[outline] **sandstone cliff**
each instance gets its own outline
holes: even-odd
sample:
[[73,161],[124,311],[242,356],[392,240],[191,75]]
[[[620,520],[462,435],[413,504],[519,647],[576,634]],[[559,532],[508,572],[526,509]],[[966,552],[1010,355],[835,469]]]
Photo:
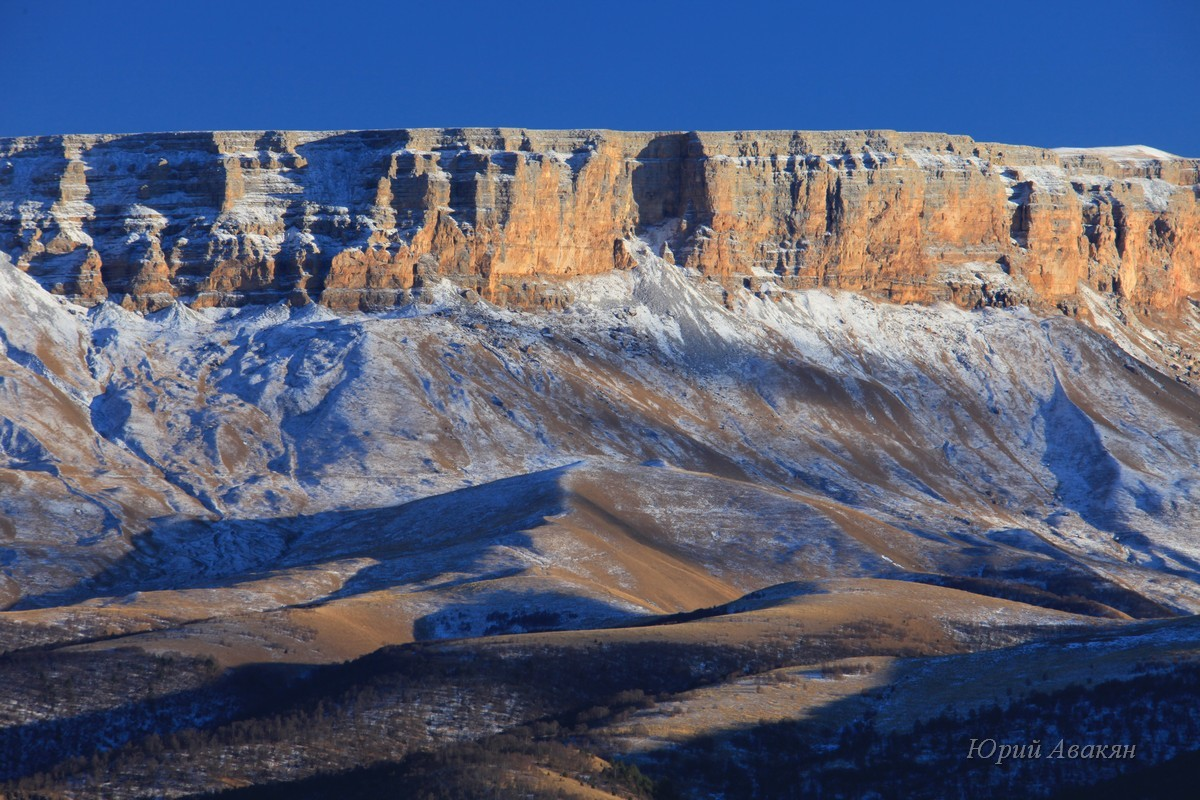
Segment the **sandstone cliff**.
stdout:
[[0,140],[0,248],[45,287],[89,305],[110,299],[139,310],[159,309],[178,298],[199,306],[278,301],[318,301],[337,309],[371,309],[409,302],[427,281],[444,277],[499,303],[552,305],[564,299],[563,279],[630,266],[629,241],[639,235],[653,241],[666,257],[729,286],[835,287],[902,302],[947,299],[963,305],[1025,303],[1073,309],[1080,285],[1121,296],[1138,309],[1169,312],[1197,290],[1200,279],[1200,162],[1141,148],[1059,151],[975,142],[968,137],[879,131],[676,133],[452,129],[345,132],[239,132],[33,137]]

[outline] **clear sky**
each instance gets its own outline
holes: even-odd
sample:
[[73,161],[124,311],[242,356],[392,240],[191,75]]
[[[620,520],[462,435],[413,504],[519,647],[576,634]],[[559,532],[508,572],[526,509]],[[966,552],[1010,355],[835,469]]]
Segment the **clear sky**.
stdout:
[[421,2],[162,0],[0,0],[0,135],[200,129],[333,129],[434,126],[590,127],[665,130],[882,128],[966,133],[978,139],[1050,146],[1142,143],[1184,155],[1200,156],[1200,3],[1196,0],[982,1],[877,0],[802,2],[716,0]]

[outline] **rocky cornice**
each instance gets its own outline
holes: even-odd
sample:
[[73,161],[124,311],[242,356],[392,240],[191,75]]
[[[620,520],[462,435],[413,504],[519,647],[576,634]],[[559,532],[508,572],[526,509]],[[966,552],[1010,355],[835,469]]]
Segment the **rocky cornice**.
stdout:
[[567,297],[563,279],[628,267],[633,263],[628,243],[638,236],[651,240],[666,258],[731,287],[840,288],[900,302],[950,300],[962,305],[1028,303],[1072,309],[1081,286],[1122,296],[1135,307],[1170,312],[1198,288],[1200,263],[1200,162],[1139,148],[1058,151],[978,142],[963,136],[882,131],[665,133],[497,129],[427,129],[343,132],[229,132],[59,136],[0,139],[0,248],[48,289],[90,305],[108,299],[145,311],[182,299],[197,306],[316,300],[339,310],[374,309],[410,302],[431,279],[447,278],[498,303],[554,305]]

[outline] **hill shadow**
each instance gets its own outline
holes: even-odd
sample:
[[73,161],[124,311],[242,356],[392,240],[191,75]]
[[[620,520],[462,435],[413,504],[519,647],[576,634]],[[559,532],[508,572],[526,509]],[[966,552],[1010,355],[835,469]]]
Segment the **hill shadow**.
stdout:
[[[162,680],[170,680],[181,672],[197,672],[203,680],[196,686],[125,701],[70,716],[37,719],[20,724],[0,726],[0,781],[10,781],[76,759],[119,748],[146,736],[162,736],[191,729],[210,728],[272,711],[306,688],[307,680],[317,666],[308,664],[250,664],[221,671],[214,663],[182,656],[158,657],[128,647],[111,651],[35,652],[2,656],[0,665],[48,676],[45,680],[59,683],[63,676],[100,668],[121,670],[123,658],[140,662],[158,658]],[[52,686],[55,693],[69,695],[77,690],[69,684]],[[100,691],[104,680],[81,688],[93,694]],[[63,666],[73,662],[75,673]]]
[[1068,397],[1060,382],[1056,380],[1053,395],[1041,404],[1038,413],[1044,426],[1046,446],[1042,462],[1055,476],[1058,482],[1055,492],[1056,498],[1095,528],[1113,533],[1127,533],[1127,527],[1121,524],[1111,506],[1111,497],[1119,485],[1120,465],[1108,451],[1091,418]]
[[589,597],[554,591],[535,591],[523,592],[505,589],[484,592],[470,602],[455,603],[418,619],[414,624],[414,638],[418,641],[481,637],[573,629],[577,630],[627,624],[641,616]]
[[204,589],[265,578],[283,569],[317,566],[340,559],[371,558],[380,562],[360,572],[329,599],[354,595],[390,582],[414,582],[448,572],[482,573],[481,578],[502,577],[483,563],[489,547],[497,545],[526,549],[532,544],[528,532],[566,509],[561,478],[574,464],[469,487],[391,507],[342,511],[285,517],[213,521],[193,520],[165,520],[136,537],[133,550],[96,576],[68,588],[25,597],[10,609],[23,610],[69,604],[100,597],[121,597],[142,591]]
[[[1148,557],[1151,568],[1193,580],[1200,574],[1200,562],[1175,548],[1152,542],[1150,538],[1127,522],[1124,514],[1117,504],[1117,494],[1127,491],[1139,511],[1152,516],[1162,514],[1163,498],[1159,492],[1141,481],[1136,488],[1122,484],[1122,465],[1108,450],[1092,418],[1067,395],[1061,383],[1056,377],[1053,396],[1041,404],[1038,413],[1044,427],[1046,445],[1042,461],[1057,479],[1055,498],[1094,528],[1112,535],[1117,542]],[[1168,557],[1183,568],[1173,567],[1165,561]],[[1053,514],[1049,522],[1054,525]]]

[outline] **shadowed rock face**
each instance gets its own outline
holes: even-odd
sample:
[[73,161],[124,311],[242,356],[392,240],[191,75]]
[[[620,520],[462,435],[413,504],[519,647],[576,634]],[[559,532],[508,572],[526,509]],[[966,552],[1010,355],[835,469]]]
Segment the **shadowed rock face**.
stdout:
[[347,132],[238,132],[65,136],[0,139],[0,248],[48,289],[91,305],[110,298],[136,310],[154,310],[180,297],[197,306],[312,300],[340,310],[381,308],[412,301],[430,279],[445,277],[500,304],[557,306],[567,300],[563,279],[632,266],[627,244],[634,234],[650,235],[665,256],[727,286],[846,289],[900,302],[950,300],[965,306],[1029,303],[1074,310],[1080,285],[1122,296],[1139,309],[1170,312],[1198,286],[1200,266],[1200,162],[1141,148],[1060,151],[974,142],[969,137],[880,131],[673,133],[493,129]]

